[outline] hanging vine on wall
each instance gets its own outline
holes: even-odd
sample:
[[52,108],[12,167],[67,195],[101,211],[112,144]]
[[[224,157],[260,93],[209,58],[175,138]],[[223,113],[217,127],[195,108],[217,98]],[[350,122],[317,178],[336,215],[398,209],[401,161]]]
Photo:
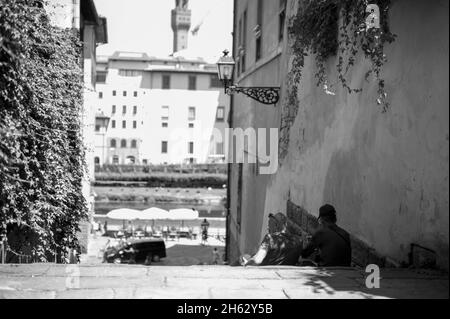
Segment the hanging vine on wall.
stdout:
[[[371,61],[371,68],[366,74],[366,81],[373,74],[378,86],[377,104],[382,105],[384,113],[389,107],[384,81],[381,76],[381,69],[386,60],[384,52],[384,44],[394,42],[395,35],[390,32],[388,25],[388,13],[390,0],[384,0],[370,1],[377,6],[370,7],[368,0],[301,0],[296,15],[292,17],[288,30],[292,41],[293,61],[291,72],[294,85],[298,85],[301,78],[306,56],[314,54],[317,71],[315,75],[318,86],[322,85],[325,91],[332,94],[330,83],[327,77],[325,63],[330,56],[338,55],[337,69],[339,82],[350,93],[360,92],[363,88],[351,88],[345,76],[354,64],[358,53],[362,51],[365,57]],[[379,9],[379,27],[371,27],[367,23],[368,15],[367,8]],[[292,94],[296,94],[296,90],[291,90]]]

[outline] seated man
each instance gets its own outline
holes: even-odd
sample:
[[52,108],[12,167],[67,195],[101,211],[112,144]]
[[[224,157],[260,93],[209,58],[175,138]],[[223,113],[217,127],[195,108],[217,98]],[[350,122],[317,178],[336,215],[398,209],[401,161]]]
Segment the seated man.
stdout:
[[269,214],[268,229],[268,233],[264,238],[257,253],[252,257],[248,256],[243,256],[241,260],[241,265],[258,265],[262,266],[267,265],[296,265],[301,253],[302,244],[301,237],[293,233],[288,230],[288,220],[286,216],[281,213],[275,215]]
[[320,227],[312,237],[310,242],[301,254],[303,258],[307,258],[317,251],[318,252],[317,261],[319,266],[345,266],[347,267],[351,265],[351,246],[349,234],[344,230],[336,225],[336,221],[337,221],[335,208],[332,206],[327,204],[319,208],[319,216],[318,220]]

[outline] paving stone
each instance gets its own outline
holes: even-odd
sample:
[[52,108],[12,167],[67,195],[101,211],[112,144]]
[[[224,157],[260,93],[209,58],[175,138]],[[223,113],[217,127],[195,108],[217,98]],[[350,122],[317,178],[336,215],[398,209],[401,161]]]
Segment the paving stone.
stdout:
[[68,289],[68,290],[57,292],[56,297],[58,299],[112,299],[114,296],[114,291],[111,289]]
[[56,295],[56,292],[52,291],[44,291],[40,290],[36,291],[28,290],[25,291],[10,289],[5,290],[0,288],[0,299],[54,299]]
[[183,289],[177,288],[149,288],[137,288],[134,294],[134,298],[139,299],[207,299],[211,297],[206,288],[198,289],[186,288],[185,286]]
[[264,288],[259,280],[236,279],[218,278],[212,278],[204,279],[200,280],[192,278],[184,278],[176,277],[178,278],[173,278],[167,277],[166,287],[173,288],[177,287],[183,289],[184,287],[197,288],[201,289],[205,287],[220,288],[239,287],[243,289],[260,289]]
[[365,273],[356,269],[318,269],[310,267],[239,267],[217,266],[168,267],[154,266],[147,267],[124,265],[72,265],[35,264],[31,265],[0,265],[0,297],[5,298],[154,298],[168,299],[175,298],[187,299],[210,298],[262,299],[281,298],[449,298],[448,276],[441,276],[435,272],[428,273],[406,270],[381,270],[381,289],[367,289],[365,285]]
[[46,277],[16,276],[12,276],[7,278],[0,278],[0,287],[9,287],[13,289],[20,290],[34,289],[45,290],[57,290],[61,291],[66,289],[69,282],[70,278],[62,277]]
[[220,288],[211,288],[210,291],[211,297],[215,299],[288,299],[282,289],[247,289],[225,288],[226,289]]
[[288,288],[284,289],[285,294],[291,299],[374,299],[385,298],[387,297],[374,295],[367,292],[362,292],[359,290],[347,290],[343,291],[331,289],[319,290],[313,287],[302,287],[294,289]]

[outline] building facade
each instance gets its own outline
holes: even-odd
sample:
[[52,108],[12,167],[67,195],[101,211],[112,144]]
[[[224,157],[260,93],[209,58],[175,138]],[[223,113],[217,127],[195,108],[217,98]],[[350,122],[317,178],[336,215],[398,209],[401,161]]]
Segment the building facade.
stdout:
[[[363,80],[368,64],[362,55],[358,56],[347,78],[353,87],[363,87],[363,93],[350,94],[344,89],[336,88],[335,95],[326,94],[322,88],[316,86],[316,68],[312,57],[307,57],[297,95],[298,105],[290,105],[286,93],[291,58],[285,22],[296,13],[300,1],[240,0],[234,2],[234,57],[236,61],[235,82],[243,86],[281,86],[281,98],[275,107],[267,107],[241,95],[235,95],[232,99],[231,120],[233,128],[278,128],[280,132],[278,170],[272,175],[260,175],[255,164],[235,163],[230,166],[230,202],[228,255],[231,263],[237,261],[240,254],[256,252],[262,238],[266,232],[268,213],[284,212],[294,218],[300,213],[307,218],[316,218],[320,206],[326,203],[334,205],[337,211],[338,223],[354,237],[395,265],[407,263],[414,245],[423,247],[435,253],[439,267],[448,269],[449,234],[448,191],[448,130],[449,126],[448,115],[448,28],[441,27],[448,24],[448,5],[442,1],[430,2],[418,0],[393,2],[390,8],[389,24],[392,32],[397,35],[396,40],[385,48],[388,59],[383,71],[391,107],[385,114],[376,103],[376,82]],[[282,122],[291,107],[299,108],[292,122],[286,139],[282,141]],[[337,57],[330,57],[326,66],[330,80],[338,79],[333,67],[337,64]],[[293,204],[296,208],[293,213],[288,211]]]
[[[220,162],[225,160],[225,150],[222,138],[227,124],[229,97],[224,94],[217,76],[217,68],[215,64],[209,64],[201,59],[188,59],[178,56],[164,58],[150,57],[144,53],[117,52],[106,60],[106,67],[103,62],[98,65],[100,70],[108,69],[103,83],[97,83],[97,112],[95,164],[170,164]],[[109,122],[104,120],[109,117]]]
[[97,65],[97,81],[95,157],[93,163],[100,164],[137,164],[141,165],[154,164],[212,163],[225,161],[226,148],[224,138],[225,130],[228,126],[229,97],[224,93],[217,75],[217,65],[199,57],[192,56],[188,48],[188,34],[191,14],[187,0],[177,0],[171,16],[174,35],[174,53],[167,57],[153,57],[145,53],[123,52],[115,52],[111,57],[99,57]]

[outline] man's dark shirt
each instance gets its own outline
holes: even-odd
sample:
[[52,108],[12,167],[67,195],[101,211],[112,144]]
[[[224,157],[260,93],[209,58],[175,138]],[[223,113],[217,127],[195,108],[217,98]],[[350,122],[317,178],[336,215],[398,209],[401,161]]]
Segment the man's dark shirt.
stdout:
[[261,266],[268,265],[296,265],[300,256],[302,247],[302,243],[300,237],[286,233],[280,232],[271,234],[267,234],[264,238],[261,245],[263,247],[267,250],[267,254],[261,264]]
[[305,258],[309,257],[316,249],[319,249],[319,266],[351,266],[351,247],[349,234],[344,230],[336,225],[330,225],[328,226],[324,226],[314,234],[310,243],[304,250],[301,257]]

